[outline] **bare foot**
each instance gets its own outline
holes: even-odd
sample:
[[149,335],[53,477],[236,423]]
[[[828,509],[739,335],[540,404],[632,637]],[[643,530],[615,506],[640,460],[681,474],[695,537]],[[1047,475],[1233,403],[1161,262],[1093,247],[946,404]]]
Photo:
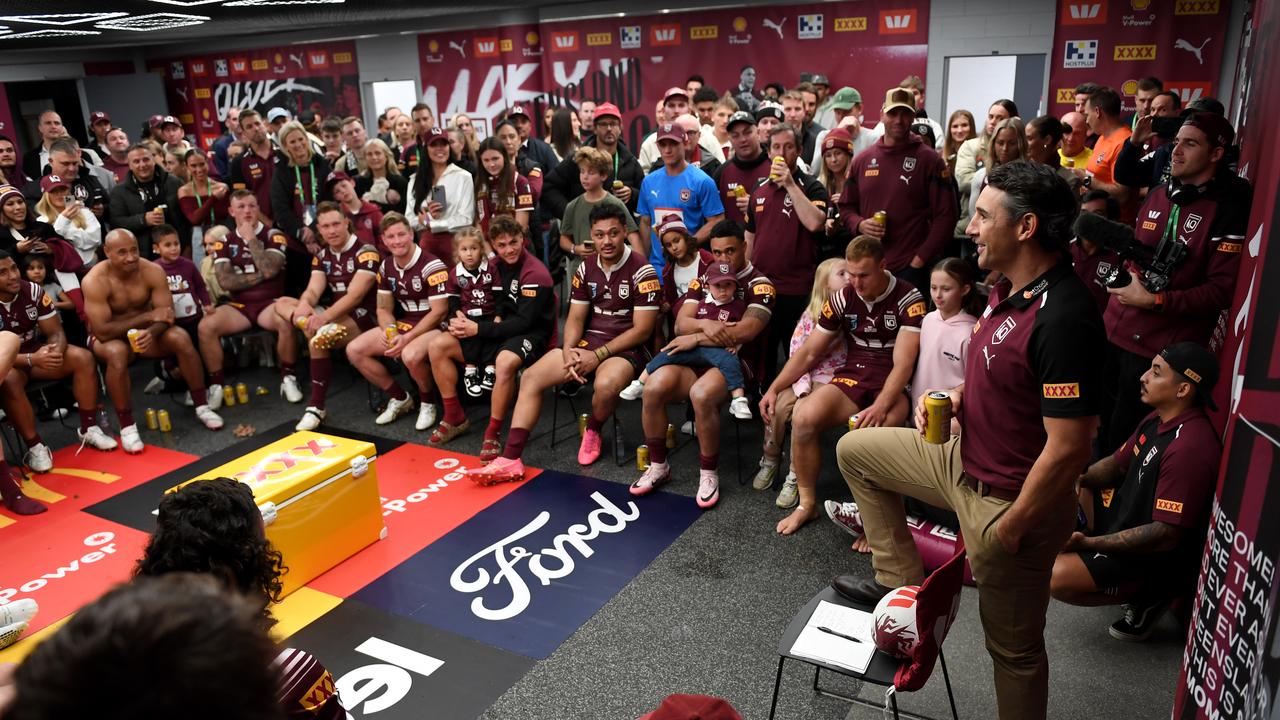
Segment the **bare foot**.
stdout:
[[852,550],[856,552],[865,554],[871,552],[869,545],[865,537],[859,537],[852,543]]
[[798,506],[791,514],[779,522],[776,527],[776,531],[780,534],[785,535],[790,535],[794,533],[810,521],[815,518],[817,514],[816,509],[811,509],[802,504]]

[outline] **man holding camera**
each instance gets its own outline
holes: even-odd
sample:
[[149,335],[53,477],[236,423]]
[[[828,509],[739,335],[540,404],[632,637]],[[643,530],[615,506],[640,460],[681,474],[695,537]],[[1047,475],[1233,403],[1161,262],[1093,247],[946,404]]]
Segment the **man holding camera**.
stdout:
[[[1206,344],[1221,313],[1230,308],[1252,196],[1251,185],[1227,170],[1224,160],[1235,131],[1222,115],[1202,112],[1189,115],[1177,133],[1171,156],[1171,178],[1169,183],[1149,193],[1137,216],[1136,242],[1151,249],[1153,261],[1146,268],[1128,265],[1129,283],[1108,289],[1111,297],[1104,315],[1110,347],[1106,377],[1113,383],[1113,404],[1103,450],[1109,452],[1121,444],[1146,413],[1140,397],[1140,378],[1150,365],[1150,358],[1167,346],[1183,340]],[[1120,252],[1132,262],[1134,253]]]

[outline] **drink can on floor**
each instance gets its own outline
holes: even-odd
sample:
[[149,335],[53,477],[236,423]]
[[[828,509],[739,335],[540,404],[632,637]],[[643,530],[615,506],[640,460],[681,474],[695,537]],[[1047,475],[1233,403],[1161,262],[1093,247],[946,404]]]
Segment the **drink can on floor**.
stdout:
[[247,404],[249,401],[249,393],[247,385],[243,383],[237,383],[235,388],[237,400],[240,404]]
[[589,419],[588,414],[581,414],[578,418],[577,423],[580,436],[584,436],[586,431]]
[[262,386],[257,386],[256,391],[255,389],[255,394],[259,396],[265,396],[270,394],[270,391],[266,387]]
[[860,417],[858,414],[851,415],[848,420],[848,428],[851,432],[856,429]]
[[645,470],[650,466],[649,451],[647,445],[643,445],[638,446],[636,452],[636,466],[638,470]]
[[136,353],[140,353],[141,351],[138,346],[138,338],[140,337],[141,331],[135,328],[131,328],[127,332],[128,341],[132,350]]
[[950,426],[952,415],[952,403],[949,393],[938,391],[928,393],[925,399],[925,440],[930,443],[937,444],[944,444],[950,440]]
[[666,436],[665,440],[667,448],[670,449],[674,448],[676,444],[676,429],[674,425],[668,424],[666,432]]
[[234,387],[230,385],[223,386],[223,395],[224,405],[229,406],[235,405],[236,401],[236,392]]
[[162,409],[157,412],[158,425],[161,432],[170,432],[172,428],[169,413],[167,410]]
[[146,422],[147,428],[150,430],[158,430],[158,422],[156,409],[151,408],[147,408],[145,412]]

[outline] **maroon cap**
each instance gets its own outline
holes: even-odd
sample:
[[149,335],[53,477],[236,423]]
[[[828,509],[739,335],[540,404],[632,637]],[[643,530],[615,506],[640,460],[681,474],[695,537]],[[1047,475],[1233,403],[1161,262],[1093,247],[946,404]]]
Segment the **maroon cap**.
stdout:
[[665,698],[656,710],[643,716],[638,720],[741,720],[740,714],[724,699],[704,695],[674,694]]
[[660,142],[663,140],[670,140],[682,143],[686,140],[686,132],[682,126],[678,123],[664,123],[658,127],[656,141]]
[[105,122],[110,123],[110,119],[106,112],[99,111],[91,112],[90,119],[90,126],[94,125],[100,122]]
[[684,89],[679,87],[672,87],[665,92],[663,98],[663,102],[664,104],[674,97],[681,97],[688,101],[689,97]]
[[162,126],[171,124],[181,126],[181,124],[177,118],[171,115],[165,115],[160,119],[159,125]]
[[620,122],[622,119],[621,112],[615,104],[609,102],[605,102],[596,106],[593,118],[598,119],[604,116],[611,116],[617,118]]
[[47,193],[54,189],[59,187],[66,188],[70,188],[70,183],[59,176],[54,174],[44,176],[41,180],[40,185],[42,192]]
[[821,148],[823,153],[833,148],[842,150],[852,156],[854,145],[853,140],[848,130],[842,127],[837,127],[828,132],[823,141]]
[[435,126],[423,134],[422,141],[425,146],[429,146],[436,142],[443,142],[447,143],[449,139],[446,131],[439,126]]
[[165,117],[164,115],[156,114],[158,115],[153,115],[149,118],[148,125],[151,128],[155,128],[161,125]]
[[676,231],[686,235],[691,235],[686,225],[682,220],[680,216],[675,214],[670,214],[662,217],[658,226],[658,233],[659,237],[671,231]]
[[507,113],[508,118],[519,115],[531,119],[532,117],[523,104],[516,104],[509,109]]
[[1221,114],[1206,112],[1198,112],[1187,117],[1183,124],[1185,126],[1191,126],[1201,130],[1215,147],[1226,147],[1232,144],[1234,137],[1234,130],[1229,122]]
[[721,282],[730,281],[737,283],[737,278],[732,268],[729,264],[721,262],[713,264],[708,269],[706,276],[706,281],[708,286],[712,286]]
[[351,177],[346,173],[341,170],[330,172],[325,181],[324,186],[324,191],[329,192],[336,183],[343,181],[352,181]]

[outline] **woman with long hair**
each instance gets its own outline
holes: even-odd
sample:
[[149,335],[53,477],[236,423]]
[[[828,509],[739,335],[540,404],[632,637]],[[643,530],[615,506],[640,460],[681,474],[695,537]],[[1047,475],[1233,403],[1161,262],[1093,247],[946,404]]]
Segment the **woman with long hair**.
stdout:
[[[392,125],[393,132],[392,134],[393,142],[390,149],[396,159],[396,165],[400,175],[406,175],[415,172],[421,160],[420,153],[416,152],[416,136],[411,117],[407,115],[398,115]],[[365,147],[369,147],[367,141]]]
[[1028,146],[1025,134],[1025,127],[1021,118],[1014,117],[998,122],[993,133],[989,136],[984,150],[985,164],[975,173],[970,185],[968,215],[972,216],[976,209],[977,198],[986,184],[986,179],[990,171],[1000,166],[1016,160],[1025,160],[1028,156]]
[[521,143],[519,135],[514,125],[508,119],[497,123],[494,135],[506,150],[507,154],[517,173],[528,179],[533,195],[533,201],[535,205],[539,202],[543,183],[544,169],[536,162],[527,157],[520,157],[519,152]]
[[207,155],[196,147],[187,153],[185,164],[189,180],[179,188],[177,195],[179,207],[193,229],[192,249],[199,248],[195,255],[197,264],[203,255],[203,235],[211,227],[224,221],[229,217],[230,186],[210,177]]
[[1007,119],[1018,116],[1017,106],[1011,99],[1000,99],[991,104],[982,133],[962,143],[957,151],[957,155],[954,176],[958,184],[963,187],[971,183],[974,173],[985,164],[985,151],[990,137],[994,132],[997,124]]
[[553,113],[550,129],[550,143],[559,161],[572,156],[580,144],[580,123],[575,112],[566,107],[562,107]]
[[362,199],[374,203],[385,214],[391,212],[401,212],[404,208],[408,190],[408,179],[400,172],[391,149],[381,140],[376,138],[367,141],[363,150],[365,157],[366,171],[355,179],[355,191]]
[[524,229],[527,237],[530,217],[534,209],[532,192],[527,178],[517,173],[501,141],[491,137],[483,141],[480,146],[480,156],[481,166],[476,186],[477,224],[487,238],[489,224],[494,216],[504,215],[514,218]]
[[183,149],[173,150],[167,148],[163,150],[163,167],[169,174],[177,178],[184,183],[188,182],[189,178],[185,164],[185,157],[188,151]]
[[458,113],[453,116],[449,125],[449,129],[459,131],[461,135],[459,148],[455,148],[455,155],[461,164],[469,163],[472,167],[479,168],[479,147],[480,141],[477,137],[474,124],[470,117],[464,113]]
[[424,161],[413,178],[406,215],[415,231],[420,233],[419,240],[421,246],[437,257],[452,257],[454,231],[472,224],[475,214],[475,195],[472,175],[455,163],[452,156],[446,131],[435,126],[421,138],[426,144]]
[[325,158],[315,153],[305,128],[298,121],[290,121],[281,128],[278,134],[284,157],[278,164],[273,175],[270,192],[272,215],[275,225],[288,239],[286,250],[286,295],[295,297],[305,289],[310,279],[312,257],[319,249],[319,239],[313,227],[316,217],[316,206],[327,198],[323,191],[331,167]]
[[[77,314],[83,316],[83,295],[80,287],[79,274],[83,273],[84,261],[74,247],[59,235],[49,223],[36,220],[21,192],[13,186],[0,186],[0,249],[10,253],[19,267],[23,266],[30,255],[44,258],[46,267],[53,269],[56,280],[76,306]],[[42,179],[42,187],[50,182],[51,175]]]
[[[828,208],[832,211],[837,207],[841,193],[845,186],[853,156],[854,140],[846,127],[837,127],[825,134],[821,147],[821,167],[818,174],[819,180],[831,198]],[[826,238],[820,245],[820,255],[823,260],[829,257],[842,256],[843,251],[852,236],[851,232],[833,212],[829,212],[825,225]]]
[[946,131],[946,136],[943,143],[943,158],[949,170],[954,174],[957,154],[961,145],[966,141],[975,137],[975,123],[973,115],[969,110],[960,109],[952,112],[948,120]]
[[43,195],[35,207],[39,222],[50,224],[55,234],[71,242],[87,268],[97,261],[97,252],[102,242],[102,233],[100,221],[85,205],[70,195],[70,184],[65,180],[51,174],[41,181]]

